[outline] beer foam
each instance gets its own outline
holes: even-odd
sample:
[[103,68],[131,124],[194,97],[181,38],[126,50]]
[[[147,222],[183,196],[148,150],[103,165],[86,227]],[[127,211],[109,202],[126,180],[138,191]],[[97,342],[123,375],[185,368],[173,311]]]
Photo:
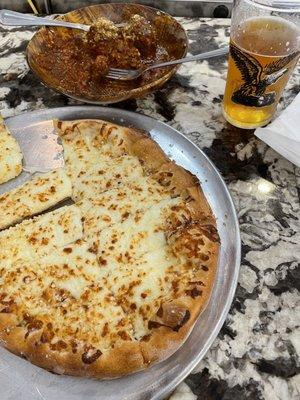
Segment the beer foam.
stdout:
[[271,17],[252,17],[245,20],[237,26],[235,32],[233,32],[232,38],[236,44],[244,50],[255,55],[278,57],[285,56],[300,50],[300,28],[298,28],[296,24],[281,17]]

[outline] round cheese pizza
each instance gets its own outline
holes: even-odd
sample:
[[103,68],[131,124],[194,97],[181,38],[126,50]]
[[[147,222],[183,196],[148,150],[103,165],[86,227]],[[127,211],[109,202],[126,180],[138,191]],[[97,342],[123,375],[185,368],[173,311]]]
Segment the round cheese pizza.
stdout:
[[[39,176],[0,197],[0,343],[14,353],[54,373],[101,378],[113,378],[143,369],[170,356],[182,345],[208,300],[212,289],[217,266],[219,242],[215,219],[196,177],[170,160],[150,136],[144,132],[98,120],[79,120],[75,121],[53,121],[64,148],[65,168]],[[74,203],[53,210],[53,206],[70,197]]]

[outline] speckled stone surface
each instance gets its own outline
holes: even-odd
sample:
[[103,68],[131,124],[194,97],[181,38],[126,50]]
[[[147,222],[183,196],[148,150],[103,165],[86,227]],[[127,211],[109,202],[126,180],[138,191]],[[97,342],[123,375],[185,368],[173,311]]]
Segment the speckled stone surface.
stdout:
[[[127,101],[116,106],[143,113],[168,123],[182,132],[204,150],[221,172],[227,183],[234,200],[239,217],[242,239],[242,262],[238,287],[235,298],[226,322],[210,350],[194,372],[177,389],[171,397],[172,400],[300,400],[299,354],[300,350],[300,304],[299,300],[300,278],[300,231],[299,216],[300,170],[253,136],[253,131],[243,131],[229,126],[222,117],[221,110],[222,95],[224,91],[227,65],[225,57],[208,61],[183,65],[176,76],[159,91],[143,99]],[[0,111],[4,117],[16,115],[27,110],[68,105],[77,103],[47,89],[28,71],[24,51],[35,29],[15,29],[8,30],[0,29]],[[229,20],[181,19],[190,37],[190,52],[194,54],[207,50],[211,50],[228,41],[229,31]],[[281,100],[280,108],[287,106],[300,90],[300,68],[299,64]]]

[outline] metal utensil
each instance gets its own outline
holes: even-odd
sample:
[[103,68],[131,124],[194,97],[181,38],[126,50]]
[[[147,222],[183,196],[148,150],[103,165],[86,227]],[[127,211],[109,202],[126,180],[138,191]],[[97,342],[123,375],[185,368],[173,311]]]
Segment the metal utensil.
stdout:
[[185,63],[193,61],[202,60],[220,56],[227,54],[229,50],[228,46],[212,51],[202,53],[194,56],[190,56],[183,58],[171,61],[160,63],[154,64],[144,69],[137,70],[129,69],[123,69],[111,68],[106,76],[108,78],[118,80],[124,80],[124,81],[136,79],[147,71],[154,69],[159,68]]
[[[41,17],[37,17],[29,14],[24,14],[9,10],[0,10],[0,24],[6,26],[55,26],[60,27],[71,28],[85,31],[89,31],[90,25],[81,24],[77,23],[73,23],[60,20]],[[118,27],[124,26],[124,24],[114,24]]]
[[54,20],[47,18],[32,16],[34,15],[20,13],[9,10],[0,10],[0,24],[8,26],[54,26],[70,28],[82,30],[87,31],[91,28],[87,25],[76,23],[72,23],[58,20]]

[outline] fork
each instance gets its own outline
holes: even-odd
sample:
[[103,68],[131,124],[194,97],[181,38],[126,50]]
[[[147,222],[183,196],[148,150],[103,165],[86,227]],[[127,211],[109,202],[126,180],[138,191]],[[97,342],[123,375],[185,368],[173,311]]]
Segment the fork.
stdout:
[[[6,26],[55,26],[60,27],[71,28],[85,31],[89,31],[90,25],[75,23],[68,22],[54,19],[54,20],[48,18],[40,17],[33,16],[29,14],[24,14],[9,10],[0,10],[0,24]],[[121,27],[125,24],[114,24],[118,27]]]
[[207,59],[220,56],[227,54],[229,50],[228,46],[216,50],[205,52],[200,54],[166,62],[154,64],[144,69],[135,70],[131,69],[124,69],[110,68],[108,73],[105,77],[110,79],[121,80],[126,81],[136,79],[147,71],[158,68],[160,68],[184,63],[194,61]]

